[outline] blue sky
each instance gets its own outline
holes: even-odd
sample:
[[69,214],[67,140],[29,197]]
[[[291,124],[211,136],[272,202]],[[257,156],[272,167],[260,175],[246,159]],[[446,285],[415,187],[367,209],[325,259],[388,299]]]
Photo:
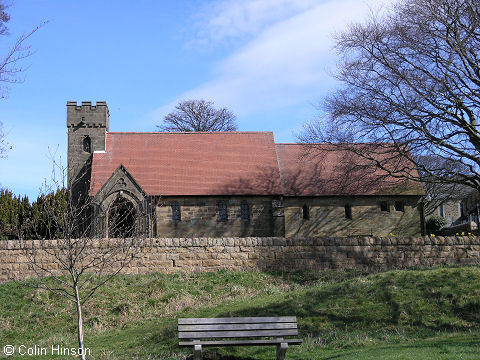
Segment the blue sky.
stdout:
[[44,21],[50,21],[28,40],[35,53],[24,62],[29,68],[22,76],[25,82],[11,85],[6,99],[0,99],[0,117],[7,140],[13,147],[4,159],[0,159],[0,186],[35,199],[43,182],[50,180],[52,167],[51,153],[60,161],[66,164],[66,101],[107,101],[110,112],[110,131],[154,131],[179,100],[201,98],[212,101],[218,106],[226,106],[236,114],[240,131],[273,131],[276,142],[293,142],[303,123],[319,116],[315,107],[326,93],[337,85],[330,75],[338,58],[333,50],[333,34],[346,28],[352,21],[360,21],[373,11],[393,1],[389,0],[214,0],[210,1],[100,0],[16,0],[9,9],[11,20],[9,24],[10,36],[1,38],[0,56],[4,55],[16,37]]

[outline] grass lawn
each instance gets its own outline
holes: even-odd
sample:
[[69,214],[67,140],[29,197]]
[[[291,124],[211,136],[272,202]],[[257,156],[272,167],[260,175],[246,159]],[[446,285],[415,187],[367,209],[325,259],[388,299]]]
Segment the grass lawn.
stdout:
[[[350,271],[303,272],[284,274],[221,271],[213,273],[187,274],[183,273],[119,276],[102,288],[84,308],[85,344],[91,351],[90,359],[161,359],[182,360],[191,356],[191,348],[182,349],[177,346],[176,321],[178,317],[268,316],[297,315],[301,338],[305,341],[301,346],[292,346],[287,353],[287,359],[480,359],[480,267],[466,267],[449,267],[420,270],[401,270],[365,275]],[[50,355],[52,345],[60,345],[66,348],[76,347],[76,323],[74,306],[62,298],[31,287],[36,281],[25,283],[10,282],[0,285],[0,359],[33,358],[28,356],[4,356],[2,349],[5,344],[44,347]],[[207,348],[203,358],[228,360],[275,359],[275,347]],[[73,356],[49,356],[33,356],[36,359],[69,358]]]

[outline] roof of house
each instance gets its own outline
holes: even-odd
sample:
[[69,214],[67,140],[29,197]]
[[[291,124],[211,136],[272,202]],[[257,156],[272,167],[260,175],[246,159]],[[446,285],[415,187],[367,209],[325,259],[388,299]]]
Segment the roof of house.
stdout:
[[385,149],[379,150],[379,144],[350,144],[346,146],[331,144],[276,144],[283,194],[287,196],[318,196],[341,195],[423,195],[423,188],[419,182],[391,176],[388,172],[376,167],[374,163],[359,154],[345,149],[348,148],[353,150],[352,146],[370,155],[379,160],[395,173],[402,173],[418,176],[413,163],[408,164],[406,157],[391,156],[395,150],[385,151]]
[[[141,133],[123,133],[109,132],[106,136],[106,151],[93,153],[90,195],[95,195],[107,181],[119,166],[123,165],[148,195],[269,195],[282,193],[274,140],[272,132],[237,132]],[[262,181],[266,171],[270,172],[271,178],[267,187]]]
[[423,195],[423,189],[419,183],[395,178],[369,165],[359,156],[355,156],[332,145],[320,144],[274,144],[273,132],[239,132],[135,133],[109,132],[106,136],[106,151],[93,153],[90,196],[96,195],[121,164],[126,169],[147,195],[272,195],[299,196],[358,195]]

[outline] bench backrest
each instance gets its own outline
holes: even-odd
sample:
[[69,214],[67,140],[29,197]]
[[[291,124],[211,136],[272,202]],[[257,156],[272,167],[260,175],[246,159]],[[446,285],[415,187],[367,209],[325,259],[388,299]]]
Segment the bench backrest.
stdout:
[[200,339],[223,338],[239,338],[262,337],[275,337],[280,338],[285,336],[298,335],[297,322],[296,317],[255,317],[221,318],[190,318],[178,319],[178,325],[179,339]]

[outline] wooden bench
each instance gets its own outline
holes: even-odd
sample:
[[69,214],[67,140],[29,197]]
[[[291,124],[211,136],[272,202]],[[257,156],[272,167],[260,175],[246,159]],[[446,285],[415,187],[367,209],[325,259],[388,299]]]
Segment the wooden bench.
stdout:
[[294,345],[298,345],[304,342],[300,339],[284,339],[285,336],[294,336],[298,335],[297,322],[296,317],[240,317],[236,318],[188,318],[178,319],[178,334],[180,346],[193,346],[194,360],[201,360],[202,354],[202,346],[259,346],[276,345],[276,354],[277,360],[284,360],[289,344]]

